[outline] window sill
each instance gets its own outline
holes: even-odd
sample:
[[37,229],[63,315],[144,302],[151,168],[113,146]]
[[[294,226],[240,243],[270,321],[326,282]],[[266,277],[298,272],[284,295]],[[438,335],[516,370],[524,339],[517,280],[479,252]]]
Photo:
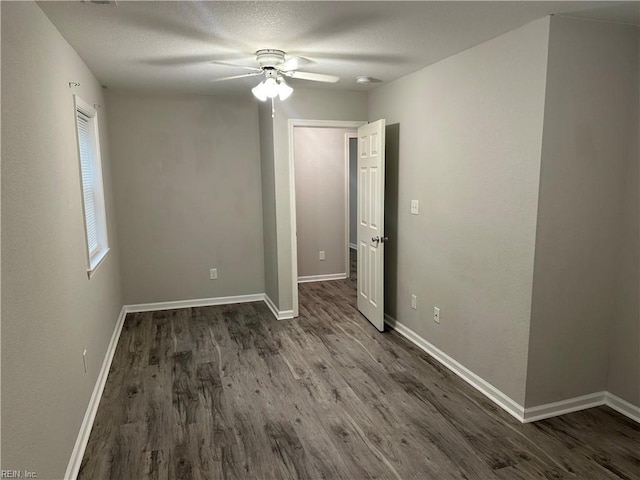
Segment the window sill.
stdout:
[[108,247],[107,249],[99,253],[91,262],[90,268],[87,270],[88,278],[91,279],[97,270],[102,264],[110,250]]

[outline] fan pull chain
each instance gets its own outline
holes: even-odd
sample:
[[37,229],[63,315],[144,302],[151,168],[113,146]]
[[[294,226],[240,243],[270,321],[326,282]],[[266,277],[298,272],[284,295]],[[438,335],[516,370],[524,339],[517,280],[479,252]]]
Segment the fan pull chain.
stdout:
[[272,108],[272,118],[275,118],[275,102],[273,97],[271,98]]

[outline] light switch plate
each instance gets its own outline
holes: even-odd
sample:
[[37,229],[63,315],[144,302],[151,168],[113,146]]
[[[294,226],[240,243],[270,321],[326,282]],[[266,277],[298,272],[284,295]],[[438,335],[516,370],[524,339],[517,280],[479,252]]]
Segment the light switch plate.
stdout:
[[419,213],[419,201],[417,200],[411,200],[411,214],[418,215]]

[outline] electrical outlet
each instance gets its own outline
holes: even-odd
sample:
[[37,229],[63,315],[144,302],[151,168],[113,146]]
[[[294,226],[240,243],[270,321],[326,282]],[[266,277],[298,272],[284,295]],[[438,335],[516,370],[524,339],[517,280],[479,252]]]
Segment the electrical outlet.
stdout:
[[319,251],[319,260],[324,261],[326,259],[325,252],[326,251]]
[[415,310],[417,310],[417,299],[416,295],[411,295],[411,308]]
[[435,322],[439,324],[440,322],[440,310],[439,308],[434,306],[434,311],[433,315],[434,321]]
[[419,213],[419,201],[417,200],[411,200],[411,214],[416,215],[420,214]]
[[83,352],[83,360],[84,372],[86,375],[88,371],[87,360],[87,352],[86,348]]
[[211,268],[210,271],[210,279],[213,280],[217,279],[218,278],[217,269],[215,268]]

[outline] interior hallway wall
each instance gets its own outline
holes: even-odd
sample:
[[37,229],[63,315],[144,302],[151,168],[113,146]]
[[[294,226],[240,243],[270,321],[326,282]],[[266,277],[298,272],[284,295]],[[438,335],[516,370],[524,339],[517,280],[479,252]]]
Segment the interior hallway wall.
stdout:
[[271,105],[267,102],[260,102],[259,107],[260,162],[261,172],[262,210],[263,233],[264,269],[264,281],[265,293],[271,302],[277,302],[279,297],[277,241],[277,232],[275,194],[275,185],[273,123],[271,116]]
[[[77,54],[50,22],[35,2],[0,2],[1,15],[2,99],[1,111],[2,161],[2,342],[1,417],[2,469],[36,471],[38,478],[63,478],[103,360],[123,303],[120,287],[117,235],[112,193],[105,103],[101,86]],[[92,277],[88,280],[82,198],[73,94],[77,94],[88,103],[102,105],[97,109],[110,251]],[[84,371],[82,354],[86,348],[88,372]],[[70,81],[81,83],[79,88],[69,88]]]
[[[520,404],[524,404],[534,250],[546,74],[549,20],[545,18],[531,23],[371,91],[369,99],[369,119],[386,118],[388,125],[399,124],[397,285],[385,285],[396,292],[397,310],[391,313],[402,323]],[[411,199],[419,199],[420,215],[410,215]],[[441,308],[441,324],[433,322],[433,306]],[[411,294],[417,295],[418,310],[411,309]]]
[[[348,144],[347,133],[356,134],[356,129],[297,127],[294,130],[294,160],[297,226],[298,276],[303,277],[334,274],[348,275],[346,255],[348,239],[347,225],[348,179]],[[325,260],[320,260],[319,251],[325,252]]]
[[527,385],[526,406],[534,406],[611,389],[613,393],[640,406],[640,354],[638,260],[638,27],[553,16],[551,20],[540,187]]
[[292,312],[293,308],[292,292],[295,284],[292,273],[292,251],[291,240],[292,236],[291,213],[291,187],[289,167],[289,133],[288,124],[290,119],[329,120],[341,120],[345,121],[364,120],[367,116],[367,92],[328,90],[297,87],[288,101],[275,103],[275,117],[273,121],[274,154],[273,161],[275,191],[276,245],[275,251],[265,251],[265,255],[277,255],[278,269],[277,279],[279,298],[273,300],[279,310],[285,312]]
[[[120,245],[123,289],[126,304],[148,303],[264,293],[264,274],[260,144],[257,103],[248,96],[158,95],[110,91],[108,97],[110,137]],[[217,268],[218,280],[210,280],[209,268]]]
[[[620,237],[621,244],[618,262],[619,268],[617,307],[611,331],[611,336],[608,381],[607,390],[640,408],[640,142],[639,133],[640,129],[638,116],[640,111],[640,27],[636,32],[636,56],[635,71],[629,72],[635,77],[637,109],[633,112],[634,116],[631,121],[631,151],[624,175],[625,183],[623,188],[624,204],[622,230]],[[635,119],[635,129],[632,127]]]
[[383,244],[384,252],[384,313],[395,319],[398,308],[398,247],[399,243],[398,220],[400,215],[399,192],[400,143],[400,127],[398,123],[385,125],[385,187],[384,210],[385,219],[384,230],[384,235],[389,240]]

